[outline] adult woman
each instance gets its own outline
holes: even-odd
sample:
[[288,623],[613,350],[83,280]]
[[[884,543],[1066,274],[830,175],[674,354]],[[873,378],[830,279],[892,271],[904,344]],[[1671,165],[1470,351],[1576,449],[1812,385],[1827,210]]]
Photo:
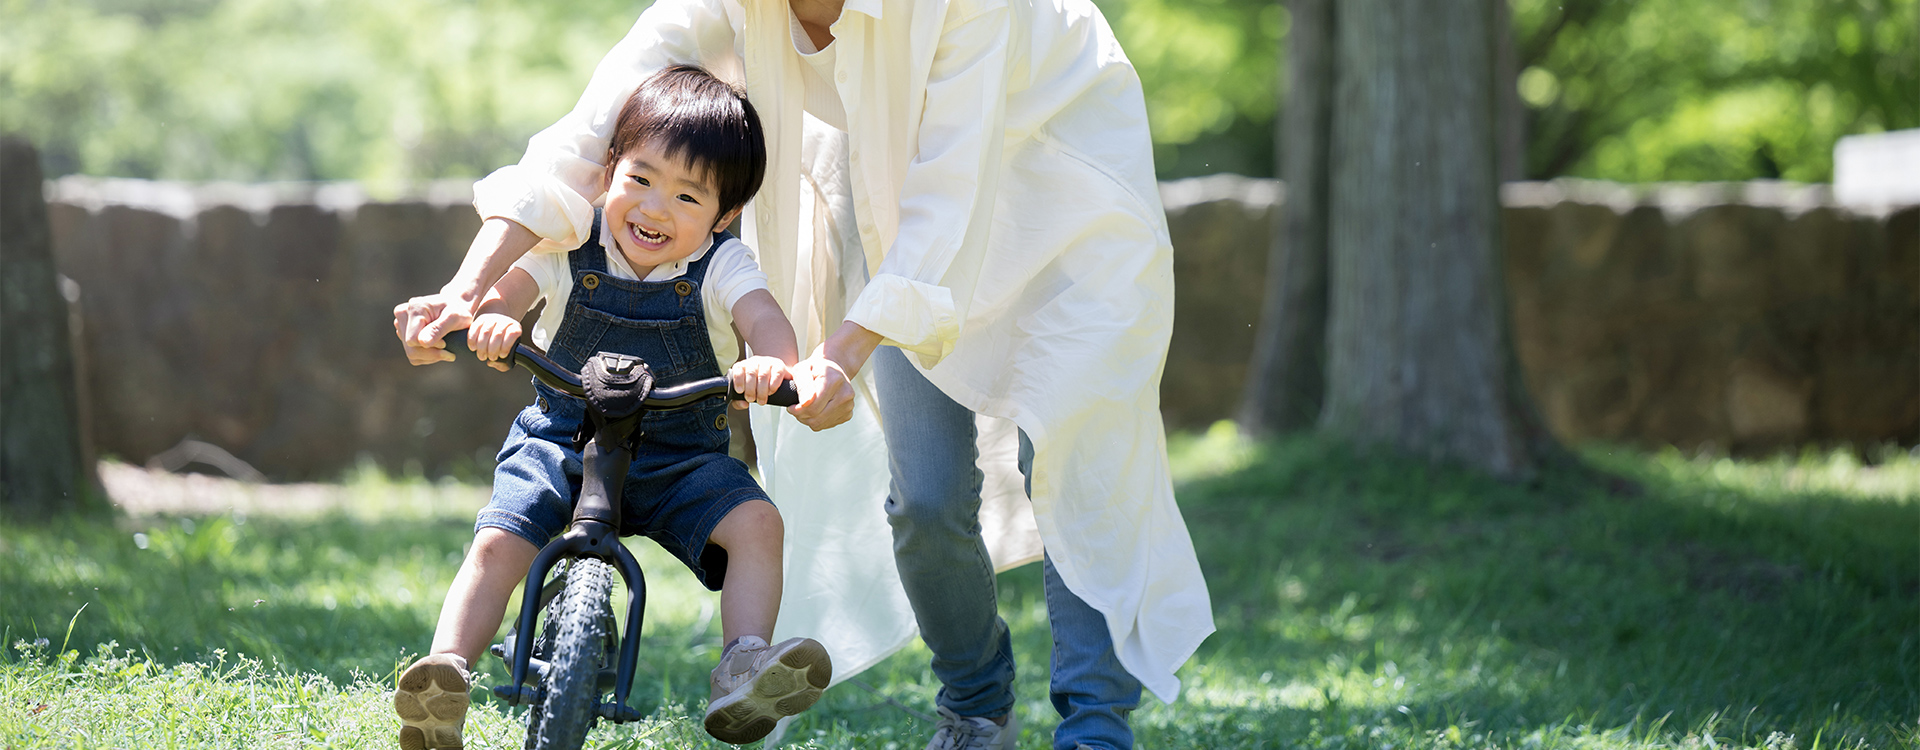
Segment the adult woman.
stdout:
[[1012,747],[1012,657],[976,521],[980,478],[973,464],[973,414],[1009,418],[1020,427],[1022,463],[1046,551],[1047,597],[1056,646],[1051,693],[1061,716],[1055,747],[1130,748],[1127,718],[1143,685],[1169,700],[1179,691],[1173,672],[1212,630],[1207,594],[1168,479],[1157,392],[1172,316],[1171,250],[1157,193],[1140,83],[1095,7],[1083,0],[658,0],[600,65],[575,111],[532,139],[526,158],[476,186],[476,204],[488,221],[456,279],[437,297],[416,300],[401,328],[412,345],[431,345],[514,259],[533,246],[569,248],[585,233],[614,104],[654,69],[687,62],[744,83],[769,132],[769,176],[746,228],[775,287],[792,284],[801,227],[819,222],[801,209],[803,117],[844,132],[853,219],[871,280],[846,304],[844,320],[798,370],[805,402],[792,413],[817,430],[848,419],[858,373],[872,362],[893,480],[887,503],[899,572],[943,687],[937,700],[943,719],[929,748]]

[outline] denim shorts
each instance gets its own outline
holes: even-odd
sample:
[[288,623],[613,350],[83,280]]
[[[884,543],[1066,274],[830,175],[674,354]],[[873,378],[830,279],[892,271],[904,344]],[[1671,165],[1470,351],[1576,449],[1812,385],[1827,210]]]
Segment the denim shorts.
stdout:
[[[755,499],[772,502],[741,461],[727,455],[727,407],[720,397],[673,409],[650,412],[642,420],[643,438],[622,490],[621,536],[646,535],[683,562],[709,590],[719,590],[725,580],[726,550],[707,543],[714,529],[735,507]],[[479,512],[474,530],[491,527],[506,530],[541,548],[570,525],[574,502],[581,488],[582,456],[572,448],[572,438],[584,414],[583,402],[538,385],[539,400],[518,414],[498,458],[490,503]]]

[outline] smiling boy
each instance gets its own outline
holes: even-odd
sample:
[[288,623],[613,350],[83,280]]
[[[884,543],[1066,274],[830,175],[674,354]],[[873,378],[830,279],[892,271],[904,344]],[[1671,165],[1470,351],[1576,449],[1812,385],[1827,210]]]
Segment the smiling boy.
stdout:
[[[531,336],[558,364],[576,370],[599,350],[640,356],[663,387],[727,373],[749,400],[760,404],[788,375],[798,355],[794,334],[748,248],[722,228],[734,219],[762,182],[767,155],[757,116],[741,94],[697,67],[666,68],[640,85],[619,113],[608,155],[605,203],[585,244],[567,253],[532,253],[519,260],[479,305],[467,340],[478,356],[499,370],[522,332],[520,318],[538,301],[547,302]],[[779,718],[809,708],[830,680],[831,662],[819,642],[801,637],[770,645],[782,589],[782,520],[743,463],[728,456],[727,404],[716,398],[646,414],[640,428],[646,437],[625,482],[621,533],[646,534],[685,563],[706,586],[720,591],[724,651],[714,672],[705,726],[717,739],[737,744],[761,739]],[[572,442],[585,417],[585,403],[535,382],[536,402],[520,412],[498,457],[491,503],[478,514],[475,540],[444,602],[430,654],[403,672],[394,699],[405,750],[460,747],[472,663],[500,627],[507,603],[541,546],[567,527],[581,479],[581,457]],[[395,309],[397,330],[414,365],[453,359],[443,348],[418,347],[406,336],[417,312],[407,303]],[[733,362],[740,341],[753,355]]]

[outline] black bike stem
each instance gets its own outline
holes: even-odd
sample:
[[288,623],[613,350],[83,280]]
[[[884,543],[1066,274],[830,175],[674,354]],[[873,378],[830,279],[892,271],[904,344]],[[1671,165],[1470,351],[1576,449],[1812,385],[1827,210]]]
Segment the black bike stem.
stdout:
[[573,512],[573,521],[590,519],[609,525],[616,538],[621,524],[620,501],[633,456],[622,440],[609,449],[604,438],[613,436],[601,435],[588,443],[582,453],[582,487]]

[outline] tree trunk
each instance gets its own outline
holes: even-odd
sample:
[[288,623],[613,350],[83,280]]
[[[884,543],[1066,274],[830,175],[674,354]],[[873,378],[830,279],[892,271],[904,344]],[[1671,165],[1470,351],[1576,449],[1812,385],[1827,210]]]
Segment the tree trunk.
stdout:
[[1493,71],[1495,0],[1349,0],[1341,4],[1336,57],[1337,78],[1331,158],[1330,279],[1327,391],[1319,426],[1325,431],[1363,443],[1388,444],[1429,458],[1458,461],[1506,478],[1528,478],[1550,446],[1532,410],[1514,362],[1499,251]]
[[1272,241],[1262,313],[1239,420],[1243,430],[1259,436],[1311,428],[1320,414],[1324,394],[1327,305],[1328,147],[1332,125],[1336,7],[1334,0],[1287,0],[1292,22],[1287,37],[1284,104],[1277,133],[1279,168],[1286,190]]
[[1495,16],[1493,32],[1496,46],[1494,83],[1497,107],[1498,178],[1502,182],[1525,180],[1527,138],[1526,127],[1527,109],[1518,94],[1517,86],[1520,67],[1510,0],[1493,0]]
[[78,399],[66,301],[59,288],[51,251],[50,231],[37,152],[23,140],[0,139],[0,507],[21,516],[39,517],[93,506],[91,468],[84,461],[78,418]]

